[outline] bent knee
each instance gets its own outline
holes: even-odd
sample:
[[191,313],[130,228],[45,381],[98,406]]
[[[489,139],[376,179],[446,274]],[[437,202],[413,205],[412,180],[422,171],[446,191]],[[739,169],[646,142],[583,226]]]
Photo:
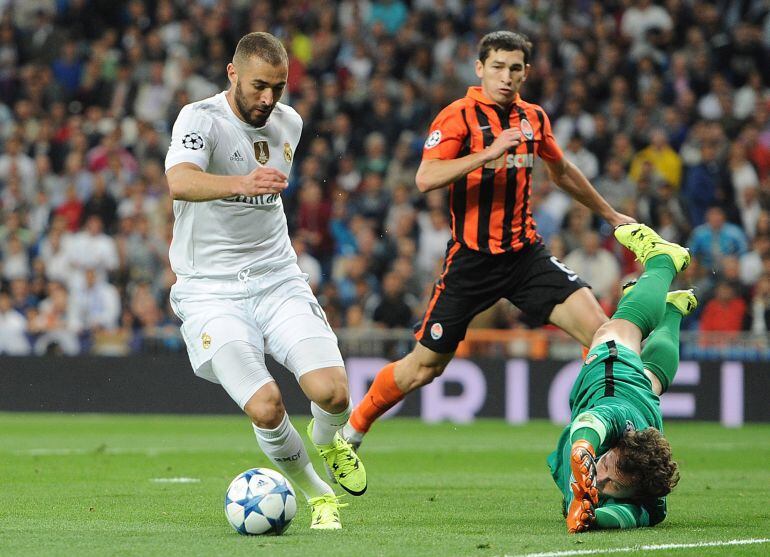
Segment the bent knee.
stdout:
[[338,413],[343,411],[348,407],[350,400],[347,378],[343,368],[335,368],[322,369],[302,377],[301,384],[311,400],[317,404],[326,411],[332,413]]
[[335,383],[332,385],[321,394],[320,400],[314,401],[321,407],[332,413],[338,413],[343,411],[348,407],[350,400],[348,388],[346,383]]
[[285,410],[280,391],[274,382],[270,382],[259,389],[249,400],[244,406],[244,411],[251,419],[254,424],[258,427],[266,429],[272,429],[279,426],[284,416]]

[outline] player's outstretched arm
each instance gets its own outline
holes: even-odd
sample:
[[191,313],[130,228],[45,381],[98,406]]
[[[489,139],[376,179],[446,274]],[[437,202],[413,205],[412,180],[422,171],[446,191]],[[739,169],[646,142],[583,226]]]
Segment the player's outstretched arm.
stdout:
[[651,526],[650,516],[647,511],[640,506],[628,503],[614,503],[604,505],[595,509],[595,521],[593,524],[593,529],[624,529]]
[[415,181],[418,188],[423,193],[449,185],[459,179],[488,162],[496,160],[505,154],[509,149],[513,149],[521,143],[521,133],[518,128],[510,128],[505,130],[484,150],[455,159],[424,159],[421,163],[416,174]]
[[268,167],[258,167],[245,176],[223,176],[206,173],[193,163],[179,163],[168,170],[166,174],[170,192],[173,199],[182,201],[201,202],[227,198],[239,195],[252,196],[280,193],[288,186],[287,177],[278,170]]
[[613,227],[624,223],[637,222],[633,218],[618,212],[599,194],[582,172],[572,163],[565,158],[558,161],[551,161],[543,159],[554,183],[576,200],[603,218]]

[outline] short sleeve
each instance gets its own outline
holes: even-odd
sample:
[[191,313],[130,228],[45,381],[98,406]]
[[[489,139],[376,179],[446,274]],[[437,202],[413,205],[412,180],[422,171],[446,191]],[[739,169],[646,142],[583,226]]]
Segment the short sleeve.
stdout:
[[213,148],[215,147],[216,141],[212,119],[204,110],[197,109],[192,105],[186,105],[180,112],[173,126],[171,141],[165,162],[165,171],[180,163],[186,162],[193,163],[204,171],[207,170]]
[[564,157],[563,153],[553,135],[550,121],[545,112],[541,110],[540,113],[543,117],[543,127],[541,131],[541,141],[539,145],[538,154],[540,157],[546,161],[553,162],[558,162]]
[[625,405],[619,404],[602,404],[591,409],[580,415],[581,421],[575,427],[589,427],[598,433],[601,443],[600,447],[594,447],[600,453],[602,448],[608,449],[613,446],[624,434],[627,430],[635,429],[634,423],[639,419],[639,415]]
[[455,158],[460,151],[469,134],[468,127],[460,107],[453,103],[440,112],[433,122],[423,147],[423,160],[447,160]]

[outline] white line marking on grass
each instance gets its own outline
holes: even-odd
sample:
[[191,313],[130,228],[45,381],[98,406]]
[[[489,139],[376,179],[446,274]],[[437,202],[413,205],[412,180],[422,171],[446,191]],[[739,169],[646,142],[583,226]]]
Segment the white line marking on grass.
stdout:
[[171,478],[154,478],[150,479],[151,482],[158,483],[199,483],[200,479],[196,478],[182,477],[173,477]]
[[578,550],[570,550],[522,554],[514,556],[510,556],[506,555],[506,557],[564,557],[588,555],[594,555],[618,553],[630,553],[642,551],[659,551],[664,550],[709,547],[719,547],[741,545],[763,544],[770,542],[770,538],[760,538],[758,539],[737,539],[725,541],[720,541],[674,544],[641,545],[617,548],[594,549]]
[[[92,448],[40,448],[22,449],[7,451],[11,454],[19,456],[64,456],[94,454],[125,455],[138,455],[157,456],[162,454],[177,453],[191,453],[189,454],[212,452],[213,449],[207,448],[203,448],[199,449],[187,447],[166,447],[150,448],[94,447]],[[253,448],[249,447],[245,447],[241,449],[237,448],[231,448],[227,450],[230,452],[247,453],[253,452]]]
[[[77,454],[85,454],[86,450],[84,449],[75,449],[65,448],[57,449],[35,448],[36,449],[16,450],[12,451],[12,454],[19,455],[42,456],[63,456]],[[90,452],[94,452],[92,449]]]

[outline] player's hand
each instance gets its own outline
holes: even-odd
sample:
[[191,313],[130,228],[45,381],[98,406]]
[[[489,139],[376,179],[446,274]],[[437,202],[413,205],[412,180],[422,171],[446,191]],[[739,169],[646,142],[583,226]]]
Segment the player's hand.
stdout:
[[496,160],[510,149],[516,148],[520,144],[522,143],[522,134],[518,128],[509,128],[502,131],[487,149],[490,160]]
[[579,440],[572,444],[570,459],[570,464],[573,480],[570,486],[576,500],[581,500],[586,499],[594,506],[598,504],[598,490],[596,486],[596,476],[595,453],[594,449],[588,441],[584,440]]
[[590,500],[586,499],[581,499],[575,498],[571,503],[567,513],[566,522],[569,533],[581,533],[589,530],[595,521],[595,512]]
[[261,166],[256,168],[247,175],[241,177],[237,185],[237,194],[242,195],[251,196],[280,193],[284,191],[288,186],[287,176],[274,168]]

